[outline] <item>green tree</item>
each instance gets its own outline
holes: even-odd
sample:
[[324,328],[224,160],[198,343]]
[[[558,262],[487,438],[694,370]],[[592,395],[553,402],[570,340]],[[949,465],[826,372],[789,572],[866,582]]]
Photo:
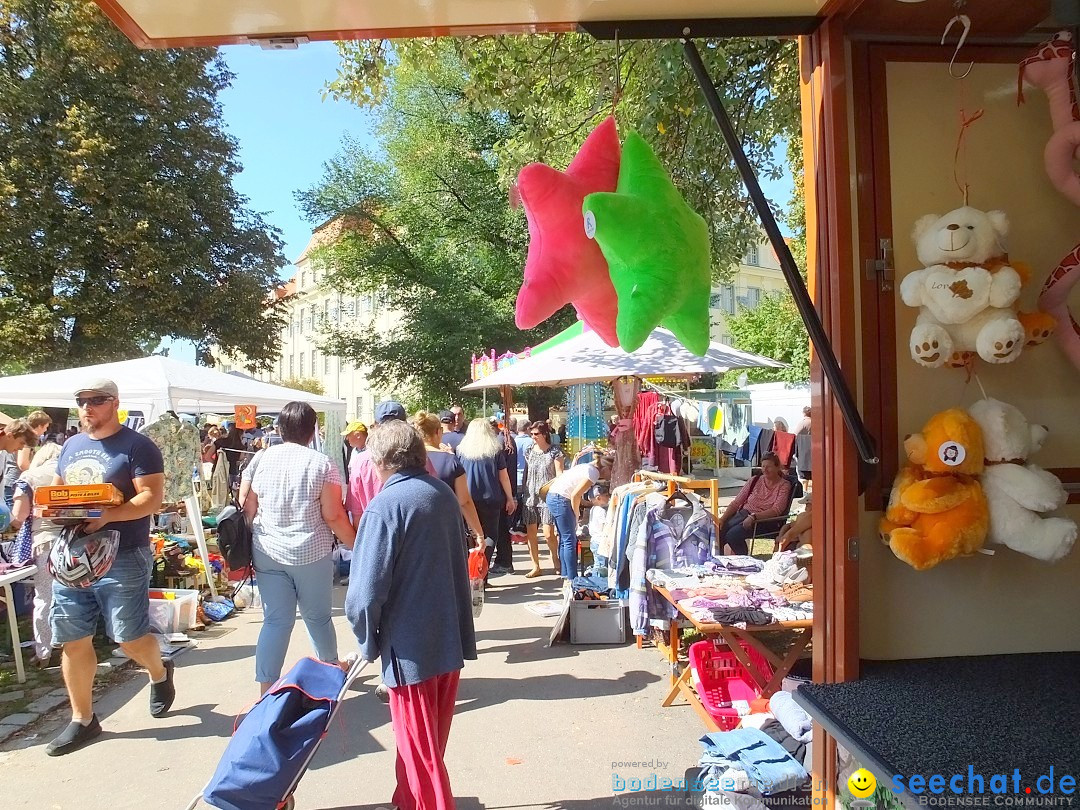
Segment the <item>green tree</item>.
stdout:
[[264,367],[275,354],[282,317],[267,309],[267,292],[284,262],[279,237],[232,187],[231,179],[239,170],[235,143],[223,130],[218,95],[233,78],[214,50],[139,51],[109,22],[91,0],[6,0],[0,4],[0,323],[0,354],[21,356],[32,370],[124,359],[152,352],[164,336],[192,340],[207,361],[211,344],[249,358],[253,368]]
[[285,380],[277,381],[273,384],[321,396],[325,394],[325,389],[323,385],[319,380],[312,378],[290,378]]
[[461,398],[460,387],[467,382],[471,355],[493,347],[518,350],[546,339],[573,320],[569,309],[534,331],[523,333],[515,328],[513,312],[527,245],[527,232],[523,218],[511,209],[505,188],[499,184],[499,162],[493,147],[512,135],[513,128],[503,115],[478,109],[464,97],[462,68],[451,55],[423,72],[399,65],[392,86],[377,109],[379,153],[374,155],[352,142],[329,164],[319,186],[297,195],[312,221],[344,216],[350,223],[338,240],[317,252],[314,259],[331,272],[329,284],[351,294],[377,294],[379,311],[392,310],[395,322],[389,330],[366,324],[341,326],[327,330],[322,348],[368,369],[368,379],[412,405],[431,405]]
[[[621,129],[636,128],[651,144],[692,207],[705,217],[711,228],[715,276],[725,281],[748,246],[759,238],[758,220],[693,76],[684,61],[681,44],[671,41],[635,41],[621,44],[617,58],[615,44],[577,33],[522,37],[475,37],[339,43],[343,62],[329,92],[375,109],[394,93],[394,83],[403,75],[425,74],[450,61],[462,65],[462,97],[478,114],[498,116],[506,125],[491,149],[498,183],[507,189],[521,167],[537,160],[561,167],[568,163],[589,131],[614,109]],[[752,163],[763,177],[778,178],[784,169],[775,156],[775,146],[784,140],[795,146],[796,163],[801,162],[797,54],[793,40],[728,39],[699,42],[703,59],[722,95]]]
[[[781,382],[800,384],[809,382],[810,345],[807,333],[790,292],[765,294],[755,309],[741,308],[737,314],[728,318],[726,324],[736,348],[762,355],[788,364],[785,369],[753,369],[746,372],[750,383]],[[724,375],[721,387],[737,387],[735,381],[743,372],[733,372]]]

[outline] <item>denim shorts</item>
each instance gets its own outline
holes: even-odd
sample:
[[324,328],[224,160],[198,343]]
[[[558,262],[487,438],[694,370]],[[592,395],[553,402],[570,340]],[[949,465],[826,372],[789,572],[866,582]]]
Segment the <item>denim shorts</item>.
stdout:
[[54,646],[94,636],[100,616],[104,617],[107,635],[119,644],[135,641],[151,632],[149,613],[149,589],[153,555],[148,545],[136,548],[120,550],[110,570],[100,581],[87,588],[72,588],[53,580],[53,601],[50,613],[50,621]]

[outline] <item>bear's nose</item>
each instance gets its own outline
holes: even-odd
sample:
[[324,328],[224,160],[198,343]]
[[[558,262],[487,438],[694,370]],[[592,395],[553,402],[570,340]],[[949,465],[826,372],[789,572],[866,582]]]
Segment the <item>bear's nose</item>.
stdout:
[[956,224],[951,224],[947,226],[947,229],[951,231],[959,230],[960,226]]

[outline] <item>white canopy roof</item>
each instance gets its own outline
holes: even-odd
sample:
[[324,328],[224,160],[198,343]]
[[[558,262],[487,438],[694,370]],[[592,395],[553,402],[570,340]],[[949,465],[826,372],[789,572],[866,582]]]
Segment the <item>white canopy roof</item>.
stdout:
[[127,361],[87,366],[57,371],[0,378],[0,404],[74,408],[74,395],[79,386],[102,377],[113,380],[119,389],[121,407],[126,410],[143,412],[149,422],[167,410],[196,413],[222,411],[231,412],[235,405],[255,405],[259,411],[276,411],[291,401],[305,401],[318,411],[345,412],[345,402],[185,363],[161,355]]
[[721,373],[734,369],[767,367],[780,369],[785,364],[768,358],[712,342],[705,357],[694,356],[678,342],[672,333],[664,329],[655,329],[641,349],[629,354],[617,347],[608,347],[595,332],[588,331],[467,385],[461,390],[474,390],[505,386],[559,386],[596,382],[607,382],[621,376],[693,377],[705,373]]

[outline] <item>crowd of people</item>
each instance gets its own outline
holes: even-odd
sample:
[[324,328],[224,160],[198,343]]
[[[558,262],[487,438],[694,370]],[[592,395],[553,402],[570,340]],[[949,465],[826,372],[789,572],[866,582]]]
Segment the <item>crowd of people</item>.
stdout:
[[[452,806],[452,793],[443,760],[462,666],[477,655],[466,557],[471,549],[484,549],[492,579],[514,571],[511,532],[527,537],[532,578],[543,575],[537,538],[542,528],[552,572],[568,580],[578,575],[578,514],[591,503],[585,494],[610,473],[610,459],[600,454],[576,465],[565,455],[549,422],[510,417],[503,425],[481,417],[467,422],[460,404],[438,413],[419,411],[410,418],[400,403],[386,400],[375,408],[373,425],[352,421],[343,432],[346,478],[327,455],[314,449],[318,416],[306,402],[288,403],[270,428],[243,433],[235,425],[205,426],[201,451],[204,462],[226,452],[242,510],[251,528],[253,565],[264,611],[254,658],[255,680],[263,693],[281,676],[298,611],[319,660],[343,667],[332,617],[333,550],[339,545],[352,551],[345,612],[363,658],[382,661],[381,693],[390,708],[397,745],[397,806]],[[71,753],[102,734],[94,709],[92,688],[97,662],[93,639],[101,620],[109,637],[149,673],[151,716],[167,714],[176,696],[173,662],[163,658],[149,618],[151,516],[161,508],[164,479],[162,453],[150,439],[120,423],[120,392],[111,380],[91,380],[74,394],[82,428],[62,442],[41,440],[51,426],[47,414],[35,412],[0,431],[6,498],[19,531],[18,553],[38,565],[34,613],[35,657],[43,666],[58,647],[72,721],[45,748],[51,757]],[[32,516],[35,487],[76,483],[113,483],[124,499],[79,527],[82,538],[117,535],[104,566],[56,525]],[[72,583],[45,564],[63,546],[62,563],[99,571],[84,582]],[[7,466],[16,467],[9,488]]]

